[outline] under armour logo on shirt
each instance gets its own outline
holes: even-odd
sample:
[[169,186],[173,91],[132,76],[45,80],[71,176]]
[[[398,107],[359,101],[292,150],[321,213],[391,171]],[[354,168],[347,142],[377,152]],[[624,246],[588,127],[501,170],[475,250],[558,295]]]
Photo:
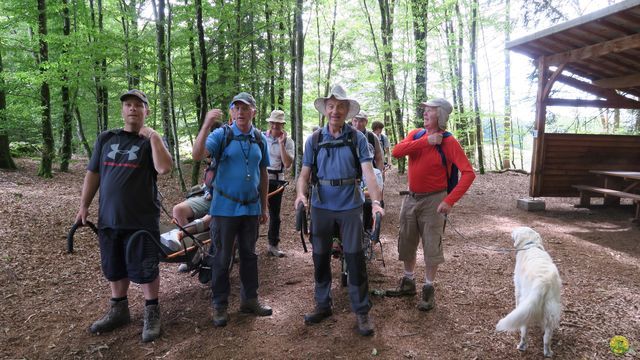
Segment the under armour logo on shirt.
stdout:
[[127,150],[120,150],[119,148],[119,144],[112,144],[111,147],[112,151],[110,151],[107,155],[108,158],[113,159],[115,160],[116,156],[116,154],[127,154],[128,156],[128,161],[136,160],[138,157],[136,153],[141,148],[132,144],[131,149]]

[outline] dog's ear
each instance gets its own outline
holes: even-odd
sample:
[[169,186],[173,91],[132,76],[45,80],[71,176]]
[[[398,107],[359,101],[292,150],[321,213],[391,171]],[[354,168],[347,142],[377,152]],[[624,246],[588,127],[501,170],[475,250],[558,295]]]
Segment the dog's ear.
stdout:
[[517,227],[513,229],[511,234],[514,246],[516,246],[518,242],[518,240],[521,236],[522,233],[525,228],[523,227]]
[[520,246],[528,241],[534,240],[534,236],[540,237],[535,231],[528,227],[516,227],[512,232],[512,237],[514,245],[514,248],[519,248]]

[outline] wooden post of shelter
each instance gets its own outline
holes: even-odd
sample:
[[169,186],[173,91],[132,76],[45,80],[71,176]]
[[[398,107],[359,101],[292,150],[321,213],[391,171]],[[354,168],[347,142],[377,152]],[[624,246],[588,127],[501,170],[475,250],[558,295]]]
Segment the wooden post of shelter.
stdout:
[[[640,109],[640,44],[640,0],[625,0],[608,7],[507,43],[506,48],[523,54],[535,60],[538,68],[538,87],[535,107],[534,138],[529,195],[533,197],[549,196],[560,197],[574,197],[579,195],[572,185],[579,184],[595,185],[599,180],[590,170],[640,171],[640,135],[556,133],[547,133],[545,129],[548,106],[593,107],[604,109]],[[552,88],[557,81],[584,93],[573,98],[559,98],[550,96]]]

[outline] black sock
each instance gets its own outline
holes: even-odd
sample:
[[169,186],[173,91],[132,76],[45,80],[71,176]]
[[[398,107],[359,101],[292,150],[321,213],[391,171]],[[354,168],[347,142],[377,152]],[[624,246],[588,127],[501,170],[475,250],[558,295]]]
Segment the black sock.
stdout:
[[123,301],[128,299],[128,297],[126,296],[122,297],[116,298],[111,298],[111,301],[116,302],[118,302]]
[[145,300],[145,306],[154,305],[158,305],[158,298],[150,300]]

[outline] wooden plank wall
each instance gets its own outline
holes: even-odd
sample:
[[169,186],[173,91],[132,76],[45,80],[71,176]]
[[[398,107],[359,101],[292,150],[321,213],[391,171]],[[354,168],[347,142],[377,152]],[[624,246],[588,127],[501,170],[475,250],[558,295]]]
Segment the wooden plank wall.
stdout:
[[570,185],[579,184],[598,186],[604,186],[602,178],[589,173],[589,170],[607,170],[640,171],[640,136],[611,135],[560,134],[548,133],[544,135],[543,163],[541,175],[541,188],[536,191],[540,196],[563,197],[577,197],[579,192]]

